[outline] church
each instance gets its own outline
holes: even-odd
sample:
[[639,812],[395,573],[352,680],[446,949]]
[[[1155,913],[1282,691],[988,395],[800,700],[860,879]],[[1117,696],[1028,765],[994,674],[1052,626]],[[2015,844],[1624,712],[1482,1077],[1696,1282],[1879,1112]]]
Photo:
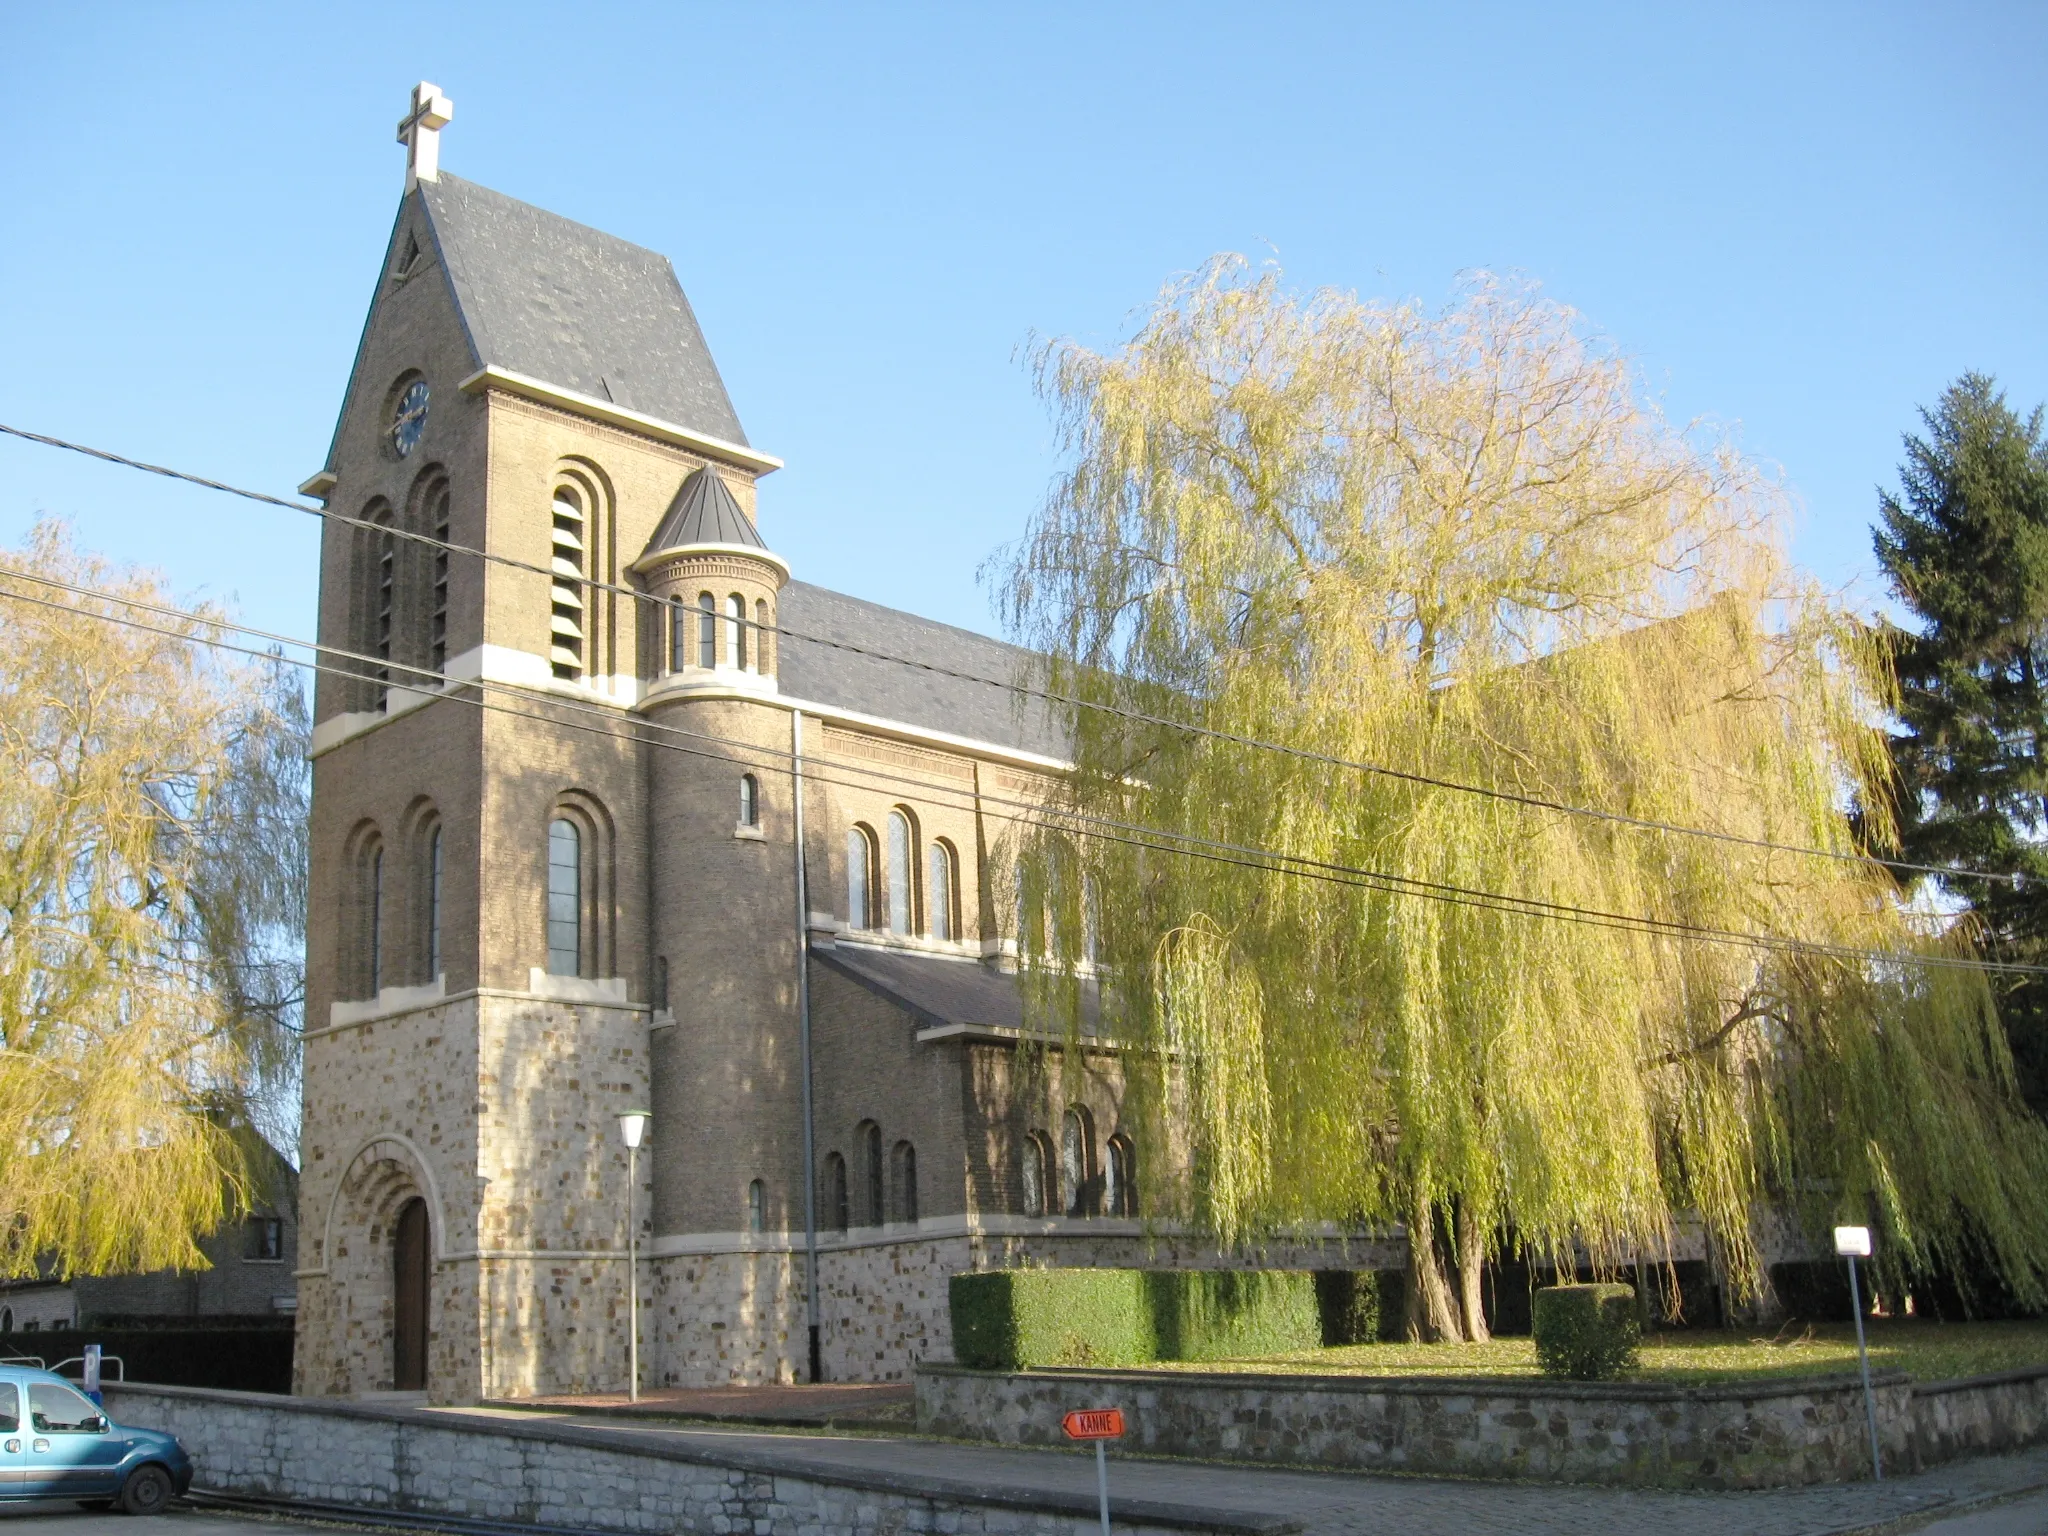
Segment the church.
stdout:
[[[404,122],[407,180],[325,464],[301,489],[326,504],[318,633],[337,661],[316,689],[296,1391],[336,1395],[399,1390],[449,1402],[646,1386],[903,1379],[918,1358],[949,1359],[948,1277],[985,1266],[1219,1263],[1145,1223],[1146,1148],[1120,1120],[1116,1053],[1105,1044],[1075,1072],[1025,1071],[1005,833],[1064,762],[1059,725],[1008,686],[1024,656],[1012,647],[802,581],[762,531],[760,484],[781,462],[750,443],[668,259],[439,170],[448,99],[423,83]],[[620,1117],[640,1114],[646,1143],[629,1150]]]

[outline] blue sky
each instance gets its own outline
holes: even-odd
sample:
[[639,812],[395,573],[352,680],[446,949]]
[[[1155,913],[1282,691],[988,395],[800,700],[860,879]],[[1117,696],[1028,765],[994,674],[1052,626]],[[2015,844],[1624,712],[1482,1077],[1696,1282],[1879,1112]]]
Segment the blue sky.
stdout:
[[[1531,276],[1631,352],[1669,415],[1736,423],[1748,451],[1779,466],[1803,505],[1795,551],[1825,579],[1875,597],[1867,525],[1915,410],[1967,367],[1994,372],[2023,407],[2048,399],[2048,6],[1307,6],[348,5],[20,6],[0,52],[0,420],[284,493],[320,465],[403,176],[393,129],[415,80],[433,79],[455,100],[445,168],[671,255],[754,443],[789,462],[762,487],[763,532],[803,577],[979,629],[994,627],[976,568],[1022,528],[1054,468],[1049,429],[1018,355],[1033,332],[1111,345],[1164,280],[1223,250],[1278,257],[1293,282],[1437,304],[1475,267]],[[86,545],[163,569],[180,590],[230,598],[252,623],[309,634],[317,582],[312,522],[0,439],[0,540],[12,541],[43,510],[71,517]]]

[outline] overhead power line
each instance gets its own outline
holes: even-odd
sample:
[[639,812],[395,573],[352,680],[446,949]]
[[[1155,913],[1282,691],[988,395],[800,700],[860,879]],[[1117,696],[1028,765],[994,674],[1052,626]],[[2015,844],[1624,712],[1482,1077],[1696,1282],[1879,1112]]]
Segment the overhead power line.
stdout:
[[[860,779],[835,778],[812,761],[803,771],[804,782],[872,791],[877,781],[910,786],[931,799],[969,810],[994,804],[1005,811],[1003,819],[1149,851],[1510,915],[1571,922],[1658,937],[1890,965],[1902,964],[2006,974],[2048,974],[2048,967],[1910,952],[1882,951],[1616,912],[1439,882],[1076,812],[1047,810],[1042,804],[1001,797],[902,772],[842,763],[832,767]],[[86,599],[130,607],[203,629],[224,630],[356,663],[356,668],[305,660],[2,588],[1,597],[263,660],[279,660],[308,670],[363,682],[362,665],[385,668],[427,679],[443,699],[612,740],[629,740],[730,764],[737,753],[796,772],[792,752],[636,717],[624,720],[604,706],[554,698],[509,685],[472,681],[452,682],[437,672],[37,574],[0,567],[0,578],[29,581]],[[472,696],[476,692],[507,694],[545,709],[522,709]],[[598,716],[607,725],[588,725],[556,717],[561,713]]]
[[[2018,876],[1940,866],[1798,844],[1647,818],[1325,753],[1008,680],[993,678],[741,616],[720,618],[724,622],[1069,707],[1256,750],[1269,751],[1311,763],[1637,830],[1713,841],[1728,845],[1950,880],[1972,880],[2019,886]],[[0,433],[158,476],[453,554],[458,554],[554,580],[553,569],[495,552],[438,539],[426,534],[142,461],[92,446],[0,423]],[[659,602],[648,593],[617,583],[586,577],[579,584],[641,602]]]

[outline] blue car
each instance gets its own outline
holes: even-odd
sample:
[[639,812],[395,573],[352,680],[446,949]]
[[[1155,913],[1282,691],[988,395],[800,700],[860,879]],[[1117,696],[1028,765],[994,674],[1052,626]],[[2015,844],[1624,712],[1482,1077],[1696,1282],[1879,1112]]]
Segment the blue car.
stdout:
[[98,1405],[61,1377],[44,1370],[0,1365],[0,1500],[75,1500],[102,1507],[118,1506],[132,1515],[155,1515],[189,1487],[193,1474],[192,1460],[172,1435],[112,1424]]

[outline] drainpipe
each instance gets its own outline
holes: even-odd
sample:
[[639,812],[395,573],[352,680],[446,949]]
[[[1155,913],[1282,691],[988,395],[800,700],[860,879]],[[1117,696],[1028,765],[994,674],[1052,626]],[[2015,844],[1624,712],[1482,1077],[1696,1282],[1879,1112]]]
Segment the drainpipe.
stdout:
[[803,791],[803,711],[792,710],[792,773],[795,864],[797,966],[803,1129],[805,1238],[807,1266],[807,1309],[810,1381],[822,1381],[816,1197],[816,1174],[810,994],[808,983],[808,901],[805,856],[805,828]]

